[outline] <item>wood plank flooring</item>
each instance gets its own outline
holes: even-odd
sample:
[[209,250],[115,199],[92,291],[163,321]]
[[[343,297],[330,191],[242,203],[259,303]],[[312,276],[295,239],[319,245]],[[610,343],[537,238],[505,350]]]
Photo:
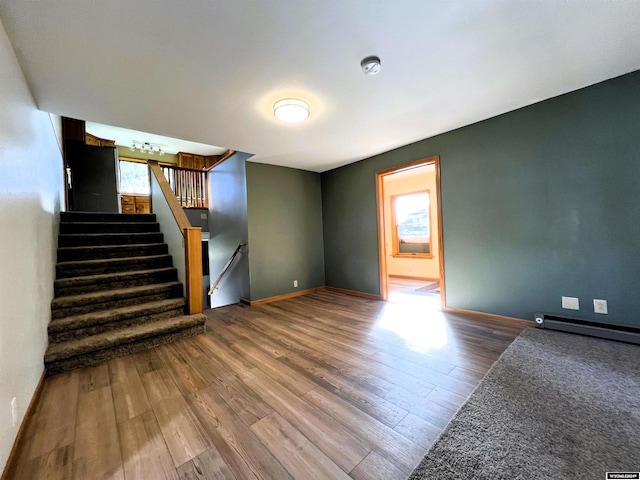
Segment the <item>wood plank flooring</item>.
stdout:
[[28,431],[26,446],[16,457],[15,479],[240,479],[405,479],[499,355],[522,330],[521,326],[446,314],[421,302],[381,302],[325,291],[257,307],[235,305],[208,311],[207,334],[46,379]]

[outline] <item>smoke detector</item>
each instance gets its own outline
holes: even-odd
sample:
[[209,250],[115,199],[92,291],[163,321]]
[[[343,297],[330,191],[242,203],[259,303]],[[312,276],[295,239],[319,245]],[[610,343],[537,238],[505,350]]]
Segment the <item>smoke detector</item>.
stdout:
[[375,56],[367,57],[361,61],[361,65],[362,71],[365,75],[375,75],[379,73],[381,69],[381,62],[379,57]]

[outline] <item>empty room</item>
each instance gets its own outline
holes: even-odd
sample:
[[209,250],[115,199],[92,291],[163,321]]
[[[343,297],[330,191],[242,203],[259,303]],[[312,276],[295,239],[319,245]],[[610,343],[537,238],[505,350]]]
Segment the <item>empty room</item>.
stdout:
[[640,479],[640,296],[640,33],[639,1],[345,1],[250,0],[101,2],[8,0],[0,3],[0,461],[2,480],[62,479],[356,479]]

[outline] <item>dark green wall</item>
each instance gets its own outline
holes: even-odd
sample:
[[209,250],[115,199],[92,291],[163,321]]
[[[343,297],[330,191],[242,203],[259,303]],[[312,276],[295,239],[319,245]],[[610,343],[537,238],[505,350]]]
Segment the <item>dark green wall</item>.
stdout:
[[[322,186],[326,285],[378,294],[378,255],[375,194],[375,171],[440,154],[447,306],[530,319],[537,310],[605,322],[640,326],[640,251],[640,72],[636,72],[419,142],[322,174]],[[580,311],[562,310],[561,295],[580,297]],[[593,314],[593,298],[608,300],[609,315]]]
[[[289,168],[246,162],[247,180],[249,234],[249,253],[251,280],[251,301],[325,285],[324,264],[321,191],[320,174]],[[298,288],[293,287],[293,280],[298,280]]]

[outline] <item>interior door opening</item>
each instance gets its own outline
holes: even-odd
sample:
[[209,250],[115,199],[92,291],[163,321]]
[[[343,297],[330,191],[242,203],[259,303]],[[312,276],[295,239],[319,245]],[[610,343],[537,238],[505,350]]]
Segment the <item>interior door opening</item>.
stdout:
[[382,299],[397,302],[418,302],[432,308],[444,308],[445,302],[440,184],[440,170],[439,157],[434,156],[377,173],[378,229],[379,240],[380,290]]

